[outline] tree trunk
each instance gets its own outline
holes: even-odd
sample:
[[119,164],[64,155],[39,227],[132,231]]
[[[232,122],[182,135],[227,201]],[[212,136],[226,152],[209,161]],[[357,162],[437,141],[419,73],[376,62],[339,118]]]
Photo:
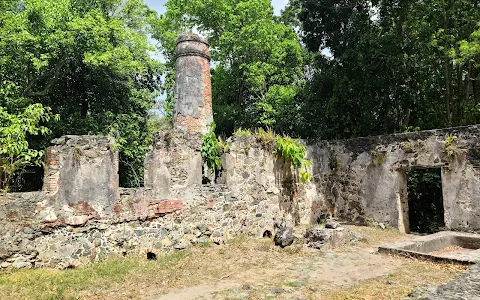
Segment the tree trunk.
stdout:
[[444,72],[446,89],[446,95],[445,95],[447,115],[447,124],[446,124],[449,128],[452,124],[451,106],[451,97],[450,76],[450,69],[449,58],[445,56],[444,68]]

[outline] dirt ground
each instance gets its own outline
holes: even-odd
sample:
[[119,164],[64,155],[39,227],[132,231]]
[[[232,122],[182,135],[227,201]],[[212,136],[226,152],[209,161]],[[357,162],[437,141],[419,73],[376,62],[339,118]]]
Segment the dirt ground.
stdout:
[[[35,298],[68,299],[161,299],[167,300],[208,299],[401,299],[419,287],[426,285],[437,285],[448,281],[466,268],[457,266],[442,265],[377,254],[377,245],[412,238],[392,230],[384,230],[366,227],[357,227],[349,226],[348,229],[362,233],[365,241],[332,250],[315,250],[307,248],[300,243],[289,248],[281,249],[273,247],[271,240],[263,240],[241,237],[221,246],[207,245],[186,251],[173,257],[162,257],[153,262],[137,258],[124,261],[117,261],[114,265],[117,271],[112,270],[110,266],[103,269],[91,269],[87,275],[81,268],[76,270],[58,271],[51,273],[31,273],[47,271],[25,271],[0,274],[0,296]],[[36,297],[29,293],[24,276],[38,279],[28,280],[29,284],[42,286]],[[69,276],[85,277],[85,285],[68,277]],[[110,277],[109,272],[116,272],[124,275]],[[5,288],[8,284],[12,286],[18,285],[18,289]],[[119,264],[129,265],[120,270]],[[64,280],[57,281],[62,275]],[[15,293],[22,290],[24,294]]]

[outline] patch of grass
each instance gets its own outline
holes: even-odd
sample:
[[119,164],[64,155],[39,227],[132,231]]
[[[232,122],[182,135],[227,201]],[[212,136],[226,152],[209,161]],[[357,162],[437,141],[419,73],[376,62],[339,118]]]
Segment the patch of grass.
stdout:
[[[289,291],[274,296],[279,299],[292,299],[294,295],[300,294],[310,299],[400,299],[420,285],[446,282],[461,271],[462,267],[439,265],[402,258],[380,258],[393,264],[388,270],[377,273],[384,275],[364,280],[360,279],[352,282],[347,286],[337,283],[324,283],[319,279],[321,292],[313,292],[308,289],[320,274],[317,269],[325,265],[325,272],[331,272],[333,277],[343,276],[360,271],[364,274],[372,262],[372,257],[364,247],[371,247],[380,243],[395,241],[407,237],[393,230],[382,230],[378,228],[346,226],[349,230],[358,232],[368,241],[358,246],[348,246],[335,250],[335,258],[326,258],[323,252],[305,248],[300,243],[285,249],[274,247],[272,239],[255,239],[242,234],[225,245],[206,247],[196,247],[166,255],[157,255],[157,261],[149,261],[144,257],[115,257],[103,262],[71,270],[34,270],[4,271],[0,272],[0,299],[119,299],[142,298],[156,299],[173,289],[180,289],[197,285],[212,285],[221,290],[221,282],[233,282],[239,286],[245,283],[253,287],[247,291],[241,291],[248,294],[249,299],[264,299],[266,295],[271,293],[271,288],[282,287]],[[225,299],[230,294],[219,292],[216,299]],[[306,286],[295,286],[297,281],[305,282]],[[349,264],[348,268],[342,267],[344,263]]]
[[214,243],[213,242],[209,240],[209,241],[202,242],[197,245],[197,247],[202,248],[207,248],[213,246]]
[[241,245],[248,242],[248,241],[252,238],[245,234],[240,234],[234,237],[230,240],[229,239],[229,244],[235,246]]
[[68,294],[67,291],[77,292],[95,287],[107,286],[112,283],[121,281],[136,265],[132,260],[124,259],[113,259],[82,268],[62,271],[56,270],[23,270],[4,272],[0,273],[0,298],[5,299],[21,298],[22,299],[32,299],[43,298],[60,299]]
[[284,283],[285,286],[290,287],[297,287],[295,283],[295,282],[288,281]]
[[301,253],[303,249],[303,244],[302,244],[295,242],[295,243],[288,247],[279,250],[282,252],[288,255],[296,255]]
[[44,269],[28,270],[20,270],[0,272],[0,299],[68,299],[82,292],[101,290],[108,288],[115,284],[123,282],[129,279],[133,273],[140,272],[151,275],[155,274],[160,269],[166,269],[170,268],[186,257],[188,257],[188,252],[183,251],[168,255],[160,256],[157,261],[151,261],[141,260],[137,258],[114,258],[101,262],[76,269],[58,270],[48,270]]

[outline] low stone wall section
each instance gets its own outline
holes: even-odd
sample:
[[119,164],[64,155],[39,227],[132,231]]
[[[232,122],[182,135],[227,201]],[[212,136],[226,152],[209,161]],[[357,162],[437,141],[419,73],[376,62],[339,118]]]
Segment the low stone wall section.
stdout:
[[200,185],[192,188],[196,196],[187,201],[179,200],[151,201],[144,195],[149,193],[144,189],[121,189],[121,198],[116,207],[116,216],[106,219],[78,219],[78,224],[70,219],[49,222],[40,218],[36,201],[49,198],[46,194],[37,193],[33,195],[11,194],[8,199],[0,198],[1,203],[5,204],[1,206],[0,215],[10,215],[11,219],[4,219],[8,226],[2,228],[0,243],[0,266],[4,268],[41,267],[69,267],[100,260],[111,254],[123,255],[127,254],[144,255],[148,252],[158,253],[184,249],[193,244],[210,243],[222,243],[227,239],[242,234],[252,235],[261,237],[266,230],[273,232],[273,223],[277,214],[278,204],[265,199],[252,203],[241,201],[237,198],[223,185],[204,186]]

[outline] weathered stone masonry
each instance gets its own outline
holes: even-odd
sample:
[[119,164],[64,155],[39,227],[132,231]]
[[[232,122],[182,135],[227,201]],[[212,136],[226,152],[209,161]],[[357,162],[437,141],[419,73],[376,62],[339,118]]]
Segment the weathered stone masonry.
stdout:
[[292,224],[308,218],[309,202],[305,196],[309,190],[304,188],[285,190],[282,183],[293,174],[283,161],[261,147],[254,138],[233,138],[229,140],[231,146],[223,158],[225,173],[224,184],[202,185],[202,160],[200,152],[202,137],[212,120],[208,43],[193,34],[184,34],[179,38],[177,48],[177,83],[174,128],[172,132],[157,132],[151,148],[145,159],[145,187],[137,189],[122,189],[118,187],[118,155],[114,140],[105,137],[67,136],[55,140],[47,152],[44,190],[39,193],[11,194],[0,198],[0,266],[5,267],[45,267],[66,266],[101,259],[108,254],[142,253],[183,249],[189,245],[211,241],[221,244],[226,238],[243,233],[261,237],[266,230],[273,232],[274,222],[283,220]]
[[[46,186],[45,192],[0,195],[0,265],[4,267],[61,267],[99,260],[112,253],[121,254],[130,253],[137,254],[183,249],[189,245],[207,242],[223,243],[225,239],[241,234],[246,234],[261,237],[265,231],[274,232],[274,222],[284,220],[292,224],[298,221],[308,222],[310,206],[306,187],[300,187],[294,196],[282,190],[282,182],[286,173],[283,161],[261,147],[254,137],[237,137],[229,140],[231,146],[223,158],[226,175],[225,184],[205,185],[187,182],[191,173],[184,165],[166,165],[165,169],[172,174],[167,193],[160,193],[149,187],[134,189],[117,188],[119,196],[113,203],[111,214],[103,214],[108,211],[85,190],[78,190],[85,194],[76,201],[66,201],[61,197],[63,188],[62,181],[58,181],[55,189],[51,190],[52,185]],[[78,174],[80,170],[90,170],[89,177],[103,176],[97,179],[99,183],[108,182],[108,169],[117,164],[101,164],[102,160],[117,156],[115,148],[106,149],[98,142],[99,137],[68,137],[73,140],[81,140],[92,144],[83,144],[83,148],[104,154],[94,158],[100,161],[90,161],[92,155],[63,146],[54,146],[48,153],[55,153],[56,160],[65,161],[71,155],[78,155],[76,164],[55,163],[59,175],[68,170],[69,174]],[[182,143],[174,142],[168,147],[180,147],[189,154],[189,144],[184,142],[185,136],[180,135]],[[158,169],[157,163],[150,164],[147,158],[146,174]],[[109,189],[105,188],[99,195],[99,200],[109,194]],[[160,149],[167,147],[160,138],[155,145]],[[53,172],[49,166],[45,172]],[[66,152],[53,152],[60,149]],[[110,201],[105,206],[110,207]]]
[[176,86],[174,116],[174,128],[181,131],[206,133],[210,124],[213,122],[212,105],[212,99],[210,73],[210,60],[209,45],[207,41],[194,34],[188,33],[183,33],[177,41],[176,56]]
[[54,198],[55,208],[57,212],[64,210],[74,210],[76,214],[82,214],[97,218],[104,217],[112,215],[114,204],[119,200],[118,181],[118,152],[114,150],[115,142],[112,138],[97,136],[65,136],[53,141],[54,146],[48,148],[43,190]]
[[[408,232],[408,206],[405,171],[410,168],[441,168],[446,227],[451,230],[468,231],[480,231],[480,125],[473,126],[355,139],[350,140],[313,143],[309,148],[309,154],[313,162],[313,176],[319,195],[320,207],[327,208],[337,216],[361,223],[373,221],[389,224],[402,231]],[[449,136],[454,137],[454,141],[450,146],[454,153],[450,156],[445,151],[448,146],[446,142]]]
[[[145,188],[127,189],[118,187],[118,153],[113,139],[99,136],[65,136],[55,140],[47,152],[43,192],[0,195],[0,267],[64,267],[101,259],[110,254],[140,254],[183,249],[193,244],[208,242],[222,243],[227,239],[239,234],[247,234],[260,237],[267,231],[273,232],[275,222],[285,222],[290,225],[315,224],[333,216],[362,224],[373,222],[385,223],[408,232],[408,207],[405,172],[409,168],[441,167],[446,226],[451,230],[480,231],[480,125],[448,129],[338,141],[306,142],[308,158],[312,161],[312,181],[305,184],[298,183],[298,171],[268,150],[254,137],[231,137],[227,142],[228,148],[222,158],[223,172],[221,184],[202,185],[202,160],[200,152],[202,137],[212,119],[208,43],[193,34],[184,34],[179,38],[177,48],[177,83],[174,131],[156,133],[151,149],[145,159]],[[451,144],[447,144],[447,137],[456,137]]]

